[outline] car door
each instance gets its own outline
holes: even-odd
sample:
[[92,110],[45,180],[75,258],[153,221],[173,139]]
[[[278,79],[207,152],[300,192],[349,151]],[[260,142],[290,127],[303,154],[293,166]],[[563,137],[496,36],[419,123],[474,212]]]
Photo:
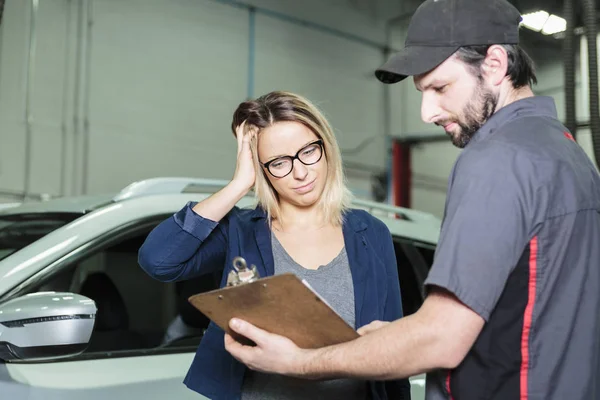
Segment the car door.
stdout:
[[182,382],[191,363],[203,331],[209,321],[192,307],[186,308],[185,295],[211,289],[217,283],[213,276],[201,277],[184,285],[158,282],[146,275],[137,263],[137,252],[147,234],[163,218],[157,218],[110,234],[74,252],[56,265],[47,267],[49,271],[44,279],[27,289],[27,293],[42,291],[63,291],[82,294],[94,300],[98,308],[94,330],[88,349],[81,355],[60,361],[7,363],[0,365],[0,390],[7,398],[56,400],[95,399],[196,399],[203,398],[185,387]]
[[[9,398],[54,400],[87,399],[196,399],[203,398],[185,387],[182,382],[192,361],[203,331],[209,321],[186,301],[189,295],[218,287],[219,275],[205,276],[186,282],[165,284],[148,277],[137,264],[137,252],[148,232],[162,220],[162,216],[109,234],[74,252],[56,265],[49,266],[47,276],[34,286],[27,288],[27,292],[54,290],[78,293],[94,299],[98,308],[95,329],[88,349],[81,355],[60,361],[11,363],[0,365],[0,388]],[[419,308],[423,300],[422,285],[433,258],[433,246],[401,237],[394,237],[404,312],[408,316]],[[411,377],[413,400],[424,400],[425,376]]]
[[[435,245],[399,236],[393,236],[394,246],[398,267],[398,272],[400,284],[404,315],[407,316],[412,314],[420,308],[424,300],[424,282],[432,264],[435,250]],[[421,374],[410,378],[411,386],[411,394],[413,400],[423,400],[425,397],[425,374]]]

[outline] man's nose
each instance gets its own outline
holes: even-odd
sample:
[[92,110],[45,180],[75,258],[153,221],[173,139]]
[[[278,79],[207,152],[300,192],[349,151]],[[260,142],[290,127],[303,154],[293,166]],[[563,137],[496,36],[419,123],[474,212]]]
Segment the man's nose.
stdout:
[[427,93],[423,93],[422,96],[421,112],[421,116],[422,120],[426,123],[433,123],[440,119],[439,118],[441,114],[441,108],[440,108],[437,100],[433,94]]

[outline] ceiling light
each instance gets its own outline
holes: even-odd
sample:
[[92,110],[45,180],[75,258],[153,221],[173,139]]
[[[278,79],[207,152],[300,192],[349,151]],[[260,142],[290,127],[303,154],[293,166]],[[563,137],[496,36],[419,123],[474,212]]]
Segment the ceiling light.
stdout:
[[522,15],[522,20],[521,24],[530,29],[537,32],[541,31],[544,26],[549,18],[549,14],[545,11],[539,11],[535,12]]
[[566,20],[562,18],[555,15],[550,15],[542,29],[542,33],[546,35],[550,35],[565,31],[567,25]]
[[522,25],[534,31],[539,32],[545,35],[554,35],[566,31],[566,20],[554,14],[550,15],[547,11],[540,10],[532,13],[523,14],[521,24]]

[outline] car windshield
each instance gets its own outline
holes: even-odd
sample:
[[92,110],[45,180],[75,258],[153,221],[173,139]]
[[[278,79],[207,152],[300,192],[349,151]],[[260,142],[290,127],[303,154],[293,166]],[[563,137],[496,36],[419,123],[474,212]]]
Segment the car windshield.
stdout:
[[0,215],[0,260],[2,260],[55,230],[63,226],[76,219],[81,214],[69,213],[38,213],[34,214],[18,214]]

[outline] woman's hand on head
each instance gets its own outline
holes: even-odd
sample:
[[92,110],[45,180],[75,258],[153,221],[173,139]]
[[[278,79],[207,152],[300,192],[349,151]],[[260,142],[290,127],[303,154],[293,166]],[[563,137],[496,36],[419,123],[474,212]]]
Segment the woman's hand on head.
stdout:
[[251,126],[247,128],[246,125],[246,121],[245,121],[236,128],[236,136],[238,144],[237,159],[237,164],[233,179],[233,181],[243,186],[246,190],[250,190],[254,184],[256,177],[256,173],[254,165],[250,143],[253,138],[255,138],[258,132],[258,128]]

